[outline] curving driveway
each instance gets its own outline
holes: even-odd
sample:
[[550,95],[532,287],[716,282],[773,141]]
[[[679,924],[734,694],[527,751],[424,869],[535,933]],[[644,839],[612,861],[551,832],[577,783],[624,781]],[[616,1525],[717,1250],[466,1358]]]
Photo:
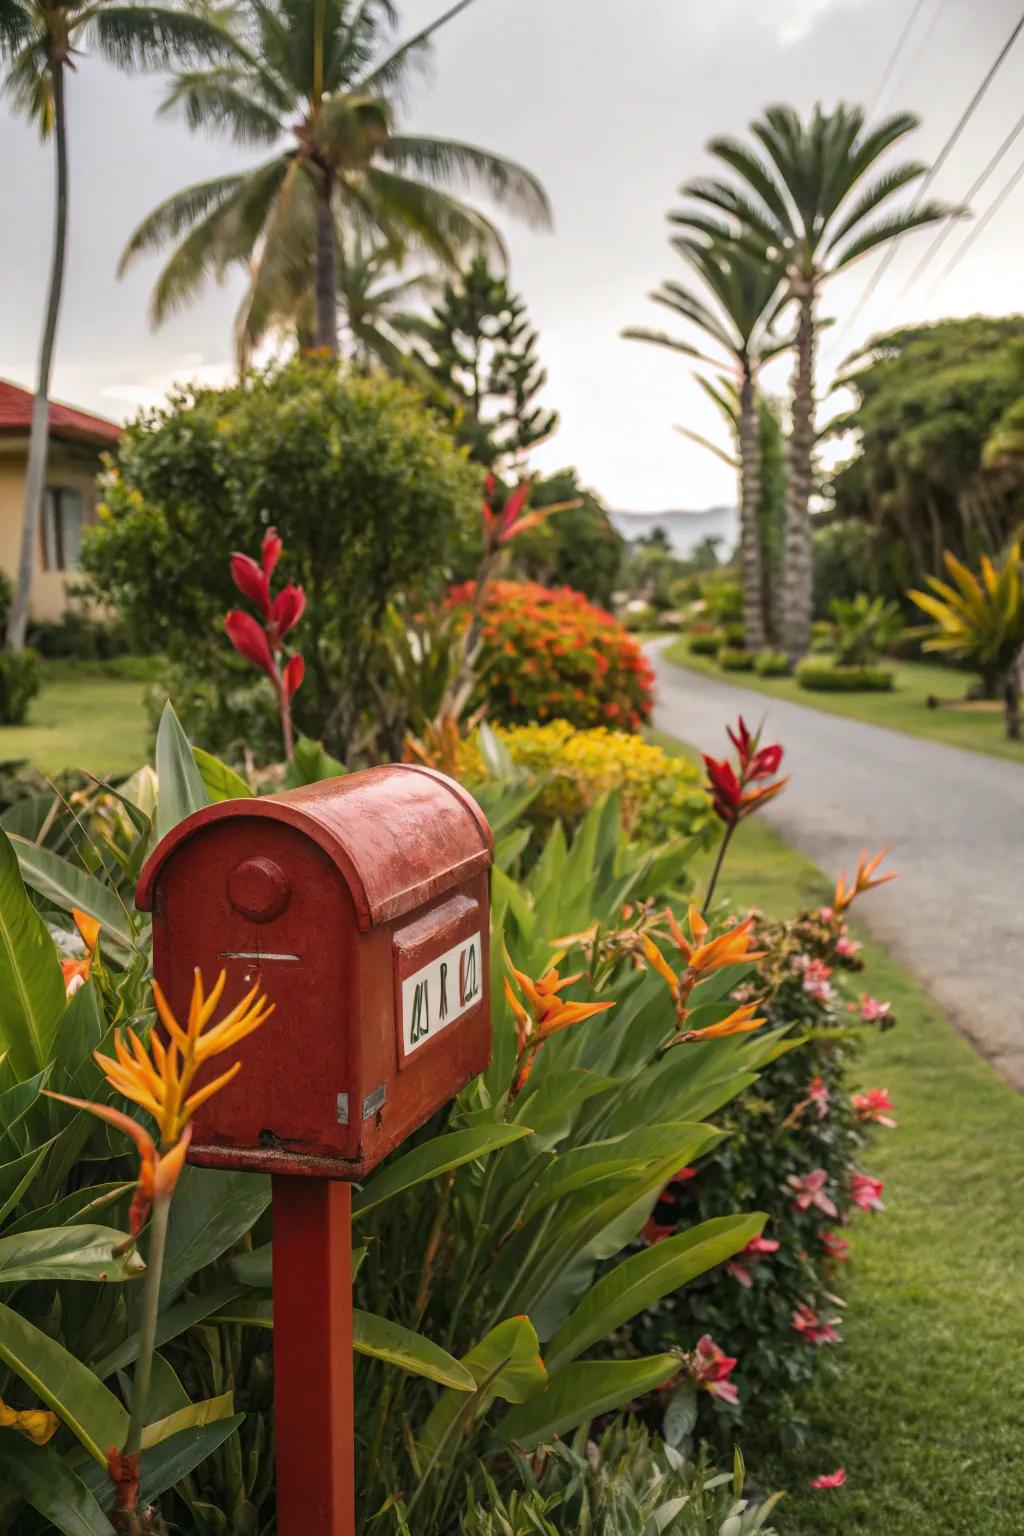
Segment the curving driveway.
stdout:
[[877,890],[859,910],[859,918],[925,984],[965,1034],[1018,1087],[1024,1090],[1024,770],[1019,765],[769,698],[761,693],[687,671],[663,659],[658,643],[647,650],[657,675],[656,727],[717,756],[726,752],[725,726],[741,711],[751,724],[766,717],[768,739],[783,742],[791,784],[763,813],[787,840],[829,872],[852,871],[861,848],[892,847],[887,866],[900,870],[900,878]]

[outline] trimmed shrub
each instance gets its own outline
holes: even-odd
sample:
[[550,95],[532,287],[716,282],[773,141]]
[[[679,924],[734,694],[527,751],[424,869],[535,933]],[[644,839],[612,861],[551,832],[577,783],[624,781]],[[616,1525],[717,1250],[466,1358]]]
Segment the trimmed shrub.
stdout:
[[719,630],[706,631],[691,632],[688,639],[688,649],[691,654],[702,656],[716,656],[722,644],[722,634]]
[[894,675],[889,668],[865,666],[839,666],[829,663],[807,659],[798,665],[795,676],[799,686],[811,691],[838,692],[879,691],[892,691]]
[[[638,644],[614,617],[569,588],[550,589],[531,583],[496,581],[489,586],[484,607],[476,702],[486,707],[490,720],[504,724],[523,724],[560,718],[579,728],[601,725],[634,731],[651,715],[653,674]],[[448,600],[452,607],[469,607],[475,594],[474,582],[451,589]]]
[[718,652],[718,663],[723,670],[730,671],[749,671],[753,669],[754,663],[754,654],[741,648],[730,645],[724,645]]
[[[546,827],[558,819],[571,830],[602,795],[618,790],[623,825],[630,836],[655,844],[695,833],[709,822],[709,802],[697,769],[682,757],[669,755],[663,749],[630,733],[599,728],[579,731],[563,719],[546,724],[496,729],[513,763],[544,780],[544,786],[522,815],[535,825]],[[476,736],[465,741],[459,776],[472,782],[487,776]]]
[[784,652],[772,650],[765,650],[758,653],[754,661],[754,670],[758,675],[766,677],[784,676],[788,674],[790,669],[788,659]]
[[740,621],[731,621],[724,624],[721,631],[725,645],[735,649],[744,649],[746,641],[746,632],[744,624]]
[[39,691],[41,683],[37,654],[28,648],[17,653],[9,650],[0,651],[0,726],[20,725],[25,722],[30,704]]

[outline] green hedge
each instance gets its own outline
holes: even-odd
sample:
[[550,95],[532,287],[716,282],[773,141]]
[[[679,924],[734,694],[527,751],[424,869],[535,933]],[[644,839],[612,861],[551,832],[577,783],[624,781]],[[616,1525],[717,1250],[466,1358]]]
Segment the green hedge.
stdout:
[[722,643],[722,634],[716,630],[691,633],[688,639],[688,649],[691,654],[702,656],[716,656]]
[[799,664],[796,670],[796,679],[799,686],[812,691],[837,692],[880,691],[892,691],[894,675],[890,669],[882,667],[858,666],[840,666],[808,659]]
[[39,691],[41,683],[38,659],[35,652],[26,648],[20,652],[0,651],[0,726],[22,725],[26,720],[30,703]]
[[790,667],[788,659],[784,652],[773,650],[764,650],[757,654],[754,661],[754,670],[758,675],[767,677],[782,676],[789,674]]
[[725,645],[719,649],[717,658],[721,669],[728,671],[749,671],[753,669],[754,663],[754,656],[751,652],[732,646]]

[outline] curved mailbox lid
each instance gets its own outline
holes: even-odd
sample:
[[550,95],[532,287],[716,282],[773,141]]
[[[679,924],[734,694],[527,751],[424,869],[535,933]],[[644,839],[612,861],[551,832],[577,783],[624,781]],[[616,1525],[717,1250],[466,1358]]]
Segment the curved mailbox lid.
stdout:
[[155,885],[163,866],[181,843],[213,822],[241,818],[269,818],[297,828],[322,848],[338,869],[350,890],[361,932],[392,921],[490,867],[494,842],[486,819],[472,796],[459,783],[432,769],[405,764],[383,766],[264,797],[218,802],[189,816],[162,839],[144,868],[136,891],[137,908],[152,911]]

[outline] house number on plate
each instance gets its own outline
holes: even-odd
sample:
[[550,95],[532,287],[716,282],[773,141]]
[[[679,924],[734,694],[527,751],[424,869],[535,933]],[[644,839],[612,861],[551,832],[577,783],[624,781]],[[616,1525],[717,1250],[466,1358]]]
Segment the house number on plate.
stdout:
[[402,1023],[405,1054],[408,1055],[465,1013],[480,999],[482,990],[482,955],[480,935],[477,933],[455,945],[402,982]]

